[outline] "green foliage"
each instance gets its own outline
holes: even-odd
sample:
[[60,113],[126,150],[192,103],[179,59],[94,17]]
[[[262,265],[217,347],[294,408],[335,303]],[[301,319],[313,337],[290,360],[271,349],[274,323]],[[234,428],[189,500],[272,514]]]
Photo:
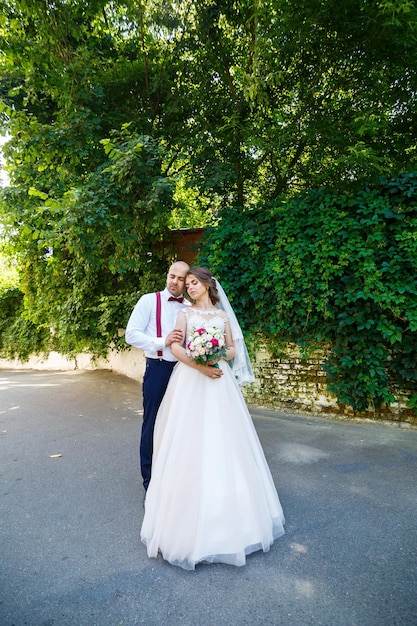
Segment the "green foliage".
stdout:
[[[268,175],[263,186],[263,199],[272,199],[288,189],[316,188],[324,185],[338,187],[341,181],[368,180],[388,171],[411,170],[415,167],[415,142],[413,138],[416,122],[415,92],[416,78],[415,66],[417,9],[414,2],[368,2],[364,0],[353,0],[317,2],[268,0],[257,4],[251,20],[253,44],[248,73],[243,78],[246,96],[252,110],[251,122],[257,130],[255,144],[262,168]],[[271,192],[273,181],[276,188]]]
[[348,404],[358,411],[392,401],[401,390],[416,393],[417,386],[417,174],[404,174],[395,179],[382,179],[378,186],[335,193],[323,188],[271,205],[223,214],[218,228],[208,234],[205,262],[219,275],[230,293],[237,311],[249,332],[296,342],[307,352],[323,345],[329,347],[329,356],[325,364],[330,390],[336,394],[340,402]]
[[366,0],[311,0],[240,2],[204,0],[186,2],[118,0],[109,4],[102,0],[47,3],[22,0],[0,0],[0,42],[1,49],[0,114],[14,141],[8,153],[13,176],[54,170],[56,184],[71,184],[100,164],[99,140],[109,137],[110,131],[131,122],[138,133],[162,139],[165,147],[164,173],[177,181],[180,189],[194,187],[211,209],[220,202],[237,206],[273,199],[283,192],[326,185],[337,187],[342,180],[369,180],[389,171],[412,170],[416,165],[417,10],[414,2],[370,2]]
[[57,189],[44,173],[42,189],[29,187],[25,195],[23,186],[6,188],[3,192],[3,206],[7,204],[9,236],[19,257],[24,295],[25,316],[39,329],[51,329],[55,348],[66,355],[86,350],[105,356],[110,342],[119,343],[118,329],[124,327],[138,292],[146,291],[162,281],[167,266],[166,251],[158,250],[158,243],[168,238],[168,221],[172,199],[172,187],[161,171],[161,149],[157,141],[135,134],[125,125],[119,132],[114,131],[109,138],[102,141],[107,160],[95,171],[85,176],[82,185],[70,189],[60,197],[56,195]]
[[16,287],[0,290],[0,353],[2,357],[11,359],[18,358],[26,360],[33,354],[37,354],[51,347],[49,332],[38,328],[24,316],[23,295],[19,289]]
[[207,198],[201,196],[195,188],[191,187],[186,187],[183,180],[178,180],[175,186],[175,190],[173,198],[174,202],[174,207],[170,215],[169,226],[171,229],[192,228],[201,228],[213,221],[213,214],[216,212],[209,208]]
[[5,253],[0,252],[0,289],[9,288],[15,286],[18,282],[18,273],[16,268],[8,257],[9,256]]

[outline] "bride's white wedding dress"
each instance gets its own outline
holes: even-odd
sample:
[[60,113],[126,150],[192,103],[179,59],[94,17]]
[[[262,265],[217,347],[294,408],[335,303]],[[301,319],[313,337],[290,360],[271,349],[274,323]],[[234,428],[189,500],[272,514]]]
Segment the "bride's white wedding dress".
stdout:
[[[284,516],[268,465],[243,397],[228,362],[221,361],[220,366],[224,373],[220,379],[212,379],[180,362],[175,367],[157,416],[155,427],[152,478],[147,492],[141,538],[146,545],[149,557],[157,557],[159,551],[165,560],[186,569],[194,569],[198,562],[218,562],[241,566],[245,564],[247,555],[258,550],[268,551],[275,538],[284,534]],[[186,309],[187,323],[187,341],[192,330],[204,326],[209,321],[224,330],[225,318],[216,311],[208,313],[190,307]]]

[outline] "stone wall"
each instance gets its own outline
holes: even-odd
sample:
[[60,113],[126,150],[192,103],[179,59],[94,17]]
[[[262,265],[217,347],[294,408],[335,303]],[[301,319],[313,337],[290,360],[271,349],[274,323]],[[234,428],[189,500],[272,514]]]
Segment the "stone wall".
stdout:
[[328,392],[326,382],[326,374],[321,365],[323,358],[323,354],[318,354],[307,360],[302,358],[299,349],[295,346],[289,345],[280,358],[272,358],[265,347],[257,353],[253,363],[256,379],[255,383],[245,389],[245,396],[252,405],[266,408],[291,407],[315,412],[330,411],[338,411],[337,399]]
[[38,370],[61,371],[102,369],[107,369],[141,381],[142,379],[145,367],[145,360],[142,351],[133,348],[122,352],[117,352],[110,349],[106,359],[102,358],[97,358],[92,355],[87,353],[79,354],[75,357],[71,358],[66,357],[56,352],[52,352],[48,354],[32,355],[27,361],[0,359],[0,369]]
[[243,389],[246,402],[253,407],[275,409],[289,409],[296,411],[331,414],[349,417],[357,417],[417,424],[417,417],[413,410],[407,408],[407,393],[402,394],[398,401],[376,410],[371,407],[364,413],[355,413],[351,407],[338,402],[337,398],[328,391],[326,373],[322,367],[325,356],[325,351],[317,352],[308,359],[303,359],[297,346],[289,344],[283,354],[278,358],[271,357],[266,348],[259,350],[253,363],[256,381]]
[[[407,399],[406,394],[396,403],[376,411],[371,408],[365,413],[355,414],[350,407],[341,404],[327,390],[326,374],[322,368],[324,353],[317,353],[309,359],[303,359],[298,348],[289,344],[283,354],[278,358],[272,358],[265,347],[260,350],[252,361],[256,378],[254,383],[243,388],[243,393],[249,406],[259,408],[307,412],[383,420],[417,425],[417,418],[412,410],[407,409]],[[91,354],[80,354],[76,358],[68,359],[57,353],[33,356],[27,362],[0,360],[0,369],[66,370],[87,369],[108,369],[135,379],[141,383],[145,366],[145,361],[142,351],[132,347],[120,353],[110,349],[106,359],[95,359]]]

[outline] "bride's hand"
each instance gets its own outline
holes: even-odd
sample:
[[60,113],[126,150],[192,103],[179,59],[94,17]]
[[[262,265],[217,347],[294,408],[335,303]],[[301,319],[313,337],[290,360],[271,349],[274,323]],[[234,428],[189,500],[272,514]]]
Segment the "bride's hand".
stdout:
[[223,377],[223,371],[219,368],[214,367],[209,365],[201,365],[200,367],[199,365],[200,372],[212,379],[217,379],[221,378],[222,375]]

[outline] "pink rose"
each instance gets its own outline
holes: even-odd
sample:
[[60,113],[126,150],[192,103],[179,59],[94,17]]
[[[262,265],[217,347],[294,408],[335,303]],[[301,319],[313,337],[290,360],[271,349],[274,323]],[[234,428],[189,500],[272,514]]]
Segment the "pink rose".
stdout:
[[213,347],[217,347],[219,344],[219,342],[217,338],[212,338],[211,341],[211,343]]
[[200,335],[204,334],[206,332],[204,328],[199,328],[201,329],[197,329],[196,332],[197,333]]

